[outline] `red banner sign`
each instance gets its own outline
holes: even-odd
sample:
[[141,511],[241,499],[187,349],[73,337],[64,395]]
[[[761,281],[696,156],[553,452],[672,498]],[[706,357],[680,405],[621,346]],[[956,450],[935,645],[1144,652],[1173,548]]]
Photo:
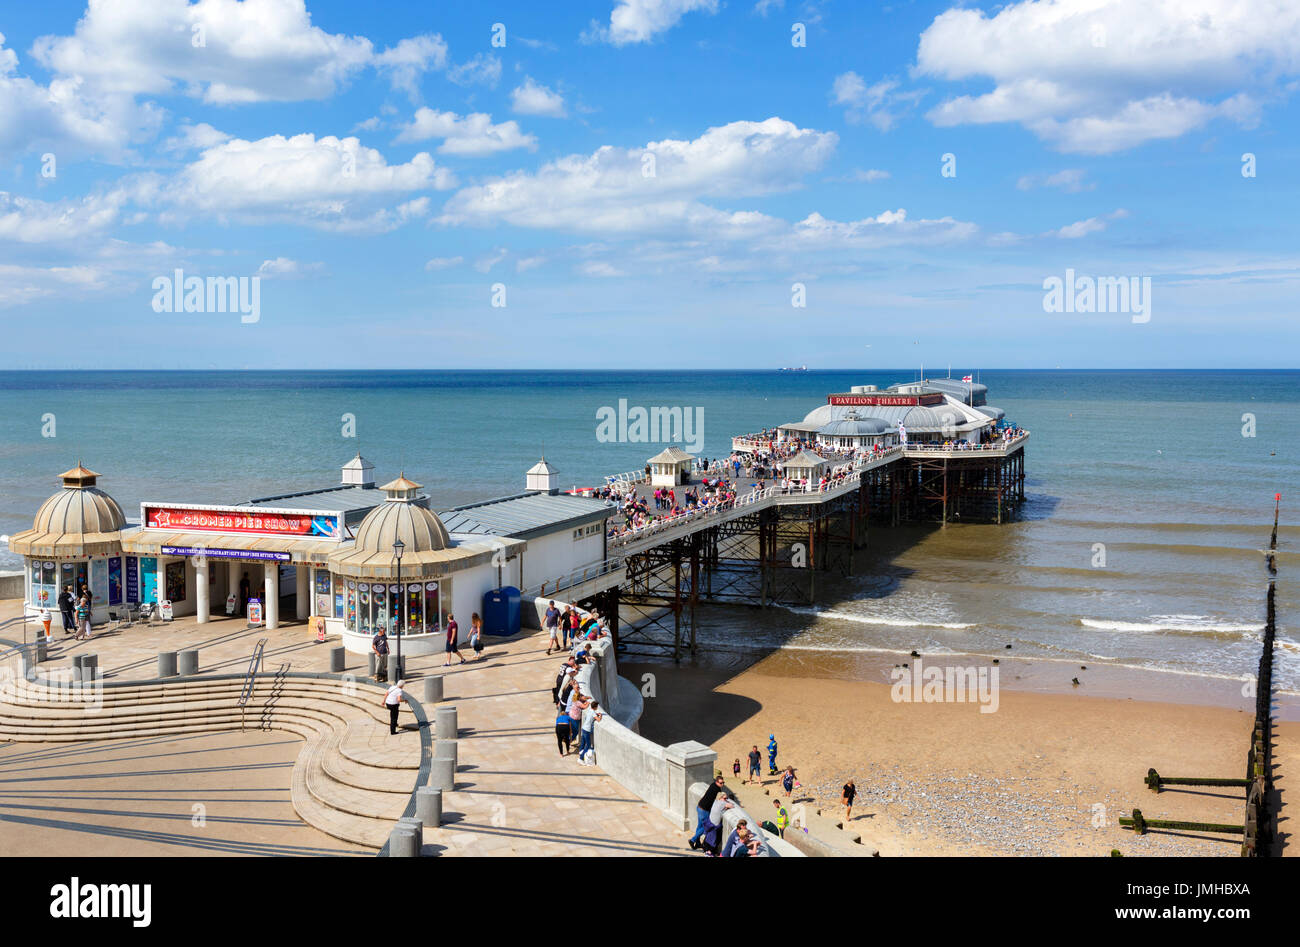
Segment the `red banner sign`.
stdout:
[[835,406],[927,406],[943,403],[945,399],[941,393],[929,393],[918,395],[843,394],[828,394],[828,404]]
[[307,513],[301,514],[209,508],[193,508],[155,507],[145,505],[144,510],[144,527],[154,529],[325,538],[338,538],[338,517]]

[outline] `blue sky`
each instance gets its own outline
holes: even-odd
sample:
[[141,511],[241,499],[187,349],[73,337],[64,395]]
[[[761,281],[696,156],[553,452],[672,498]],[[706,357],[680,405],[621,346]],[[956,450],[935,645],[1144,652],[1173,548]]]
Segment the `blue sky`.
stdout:
[[[919,364],[997,367],[1300,367],[1296,80],[1300,70],[1300,2],[1129,0],[994,4],[637,0],[537,4],[296,2],[292,0],[112,0],[7,6],[0,18],[0,368],[483,368],[899,367]],[[1151,279],[1149,322],[1122,312],[1044,312],[1044,279],[1076,275]],[[260,278],[256,323],[229,312],[156,312],[155,281],[180,269],[187,277]]]

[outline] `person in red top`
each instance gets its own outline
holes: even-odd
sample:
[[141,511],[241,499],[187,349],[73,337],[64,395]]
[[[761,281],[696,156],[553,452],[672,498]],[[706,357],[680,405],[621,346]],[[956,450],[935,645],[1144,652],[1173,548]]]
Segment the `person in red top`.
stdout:
[[444,663],[444,667],[450,666],[450,655],[454,653],[460,658],[460,663],[466,663],[465,658],[460,653],[458,647],[458,623],[454,620],[454,616],[449,613],[446,637],[446,644],[445,649],[448,656]]

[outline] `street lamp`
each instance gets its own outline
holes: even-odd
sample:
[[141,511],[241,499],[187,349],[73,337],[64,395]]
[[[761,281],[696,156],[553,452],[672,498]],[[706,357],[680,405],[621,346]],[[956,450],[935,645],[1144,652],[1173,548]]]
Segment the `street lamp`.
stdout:
[[404,544],[399,537],[393,544],[393,552],[396,562],[397,601],[395,611],[397,626],[397,674],[400,679],[404,672],[401,645],[404,626],[403,615],[404,593],[401,576],[401,562],[404,551]]

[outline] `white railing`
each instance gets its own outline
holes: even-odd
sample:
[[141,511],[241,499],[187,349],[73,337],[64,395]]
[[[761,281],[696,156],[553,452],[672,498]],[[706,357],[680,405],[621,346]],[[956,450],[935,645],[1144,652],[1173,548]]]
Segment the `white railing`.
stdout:
[[1024,442],[1029,436],[1029,432],[1025,432],[1010,439],[1001,439],[981,444],[970,444],[964,447],[953,444],[908,443],[905,448],[908,453],[921,451],[932,453],[967,454],[994,451],[1006,451]]
[[538,598],[556,594],[561,591],[614,572],[621,568],[623,564],[621,557],[614,556],[597,563],[575,569],[565,575],[552,580],[548,580],[521,593],[521,598]]

